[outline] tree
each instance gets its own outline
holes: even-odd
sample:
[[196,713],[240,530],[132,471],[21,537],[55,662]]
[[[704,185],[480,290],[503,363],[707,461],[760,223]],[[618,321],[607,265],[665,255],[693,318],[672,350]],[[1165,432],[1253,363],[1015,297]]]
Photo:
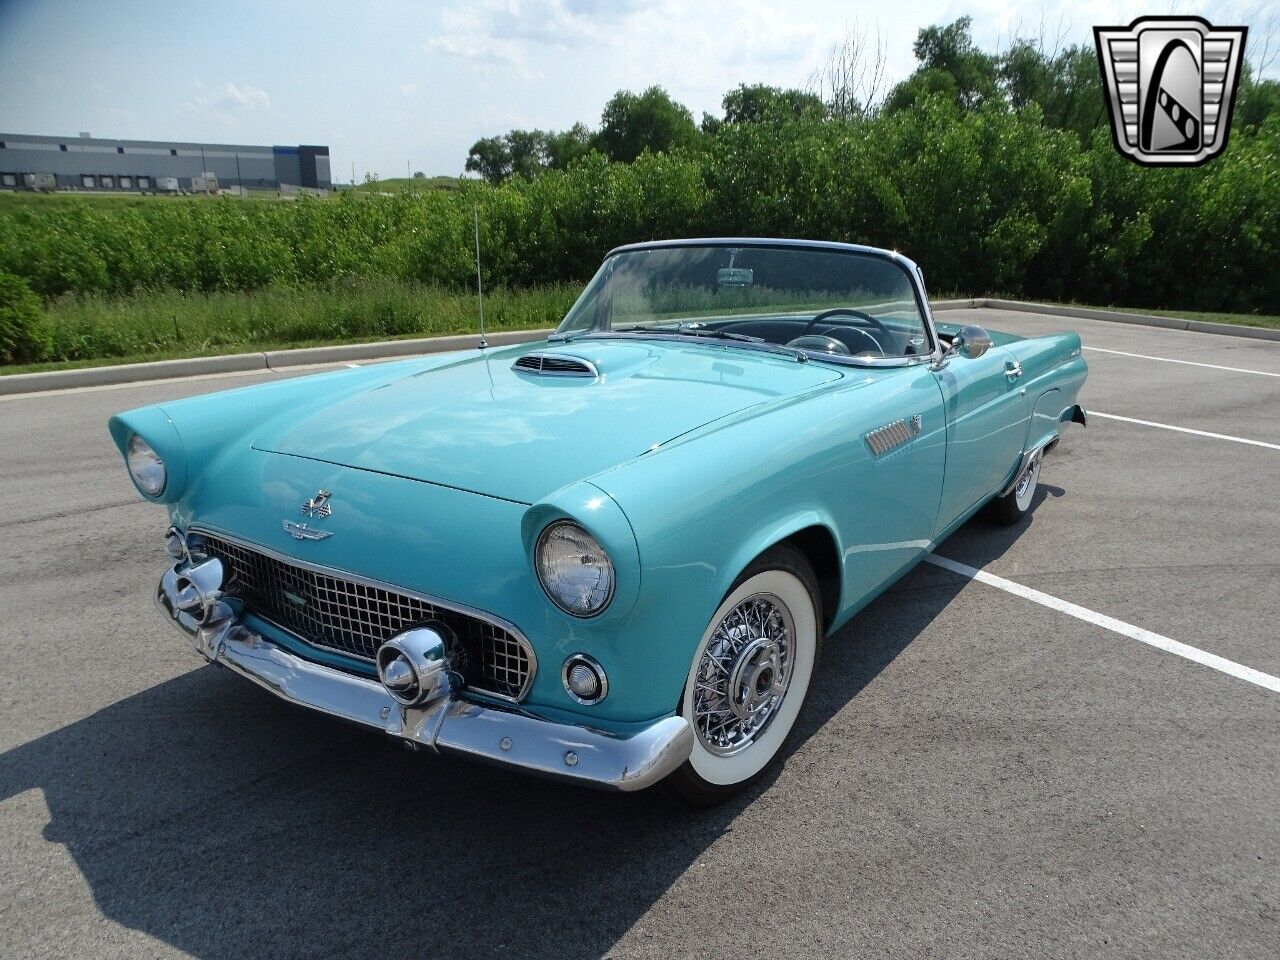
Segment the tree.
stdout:
[[642,152],[665,153],[677,148],[692,145],[700,134],[689,110],[672,99],[661,87],[652,86],[639,95],[626,91],[619,91],[606,105],[596,143],[610,160],[628,163],[634,161]]
[[782,122],[806,117],[821,118],[825,113],[825,106],[821,98],[814,93],[796,89],[784,89],[763,84],[741,84],[724,95],[722,102],[725,123]]
[[831,47],[825,60],[809,78],[808,91],[824,103],[825,113],[834,118],[846,120],[874,116],[879,110],[884,92],[886,51],[885,43],[878,31],[873,38],[854,24]]
[[1271,116],[1280,115],[1280,80],[1258,80],[1250,64],[1245,63],[1240,82],[1233,117],[1233,127],[1237,129],[1257,129]]
[[494,184],[499,183],[511,174],[512,160],[509,145],[504,136],[482,138],[475,142],[470,149],[465,165],[465,171],[477,173],[486,181]]
[[520,130],[516,129],[500,136],[483,138],[471,146],[465,168],[469,172],[479,173],[488,183],[499,183],[513,175],[531,177],[549,167],[550,143],[555,135],[539,130]]
[[576,123],[567,131],[549,133],[547,145],[547,165],[553,169],[565,169],[591,152],[593,135],[584,123]]
[[892,111],[907,109],[926,96],[942,94],[950,96],[963,108],[972,110],[988,100],[999,99],[999,57],[980,50],[973,41],[971,33],[972,17],[964,16],[946,26],[935,25],[920,29],[912,50],[920,65],[912,76],[895,88],[885,108]]
[[1095,128],[1106,122],[1105,106],[1095,51],[1091,47],[1077,45],[1049,54],[1038,40],[1019,39],[1000,57],[998,71],[1001,84],[1010,103],[1017,110],[1034,103],[1039,105],[1046,124],[1055,128],[1073,131],[1086,143]]

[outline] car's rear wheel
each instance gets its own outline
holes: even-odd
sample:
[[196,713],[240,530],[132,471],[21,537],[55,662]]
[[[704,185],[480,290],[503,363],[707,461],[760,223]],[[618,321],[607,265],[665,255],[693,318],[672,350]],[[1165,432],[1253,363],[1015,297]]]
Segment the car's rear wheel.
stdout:
[[1023,467],[1009,493],[992,501],[987,510],[987,516],[995,522],[1007,525],[1015,524],[1029,513],[1035,496],[1042,459],[1042,451],[1037,451]]
[[694,729],[695,741],[691,757],[667,782],[685,800],[702,806],[720,803],[757,780],[777,757],[804,706],[820,646],[822,627],[820,595],[812,568],[801,553],[782,545],[763,554],[742,573],[712,617],[693,658],[681,704],[681,713]]

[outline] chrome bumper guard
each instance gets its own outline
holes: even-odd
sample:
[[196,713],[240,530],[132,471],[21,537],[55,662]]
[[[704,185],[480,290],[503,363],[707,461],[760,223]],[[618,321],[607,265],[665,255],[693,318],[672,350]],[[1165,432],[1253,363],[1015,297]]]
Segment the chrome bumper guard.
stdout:
[[462,755],[592,787],[624,791],[638,791],[659,782],[689,758],[694,738],[690,725],[681,717],[666,717],[626,738],[591,729],[539,719],[526,714],[469,702],[450,693],[415,706],[407,706],[393,697],[381,683],[300,658],[242,625],[235,606],[206,591],[203,606],[192,601],[191,568],[180,562],[164,575],[157,587],[156,604],[207,661],[225,666],[289,702],[381,730],[413,746]]

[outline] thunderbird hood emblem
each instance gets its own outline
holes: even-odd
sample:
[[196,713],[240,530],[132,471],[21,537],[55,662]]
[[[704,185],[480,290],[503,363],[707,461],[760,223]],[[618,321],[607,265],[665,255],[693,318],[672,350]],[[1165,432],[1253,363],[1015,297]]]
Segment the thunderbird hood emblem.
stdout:
[[322,519],[331,515],[332,511],[329,501],[332,496],[331,492],[321,489],[316,495],[304,502],[301,508],[301,513],[306,516],[318,519]]
[[[329,503],[332,493],[322,489],[302,504],[300,512],[305,516],[316,519],[324,519],[332,514],[332,508]],[[296,540],[321,540],[332,536],[332,532],[314,529],[307,524],[285,519],[282,528]]]

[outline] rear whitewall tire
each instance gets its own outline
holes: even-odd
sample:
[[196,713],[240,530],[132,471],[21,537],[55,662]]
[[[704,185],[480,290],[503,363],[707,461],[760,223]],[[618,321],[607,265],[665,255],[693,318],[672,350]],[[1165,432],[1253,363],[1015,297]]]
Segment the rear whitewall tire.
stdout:
[[[690,666],[680,712],[695,730],[694,746],[689,761],[672,776],[670,786],[687,801],[705,805],[721,802],[745,787],[766,770],[785,744],[805,703],[821,643],[822,624],[819,592],[811,567],[799,552],[784,546],[768,552],[749,566],[716,610],[698,644]],[[786,664],[785,688],[765,723],[743,744],[714,744],[705,721],[695,714],[696,692],[709,645],[727,619],[733,618],[746,603],[749,609],[775,608],[778,622],[786,623],[793,649]],[[770,644],[760,645],[768,631],[756,631],[762,636],[749,638],[737,660],[738,670],[731,666],[722,675],[736,674],[741,680],[745,668],[776,682],[777,656],[769,660]],[[753,659],[745,655],[753,642],[760,653]]]

